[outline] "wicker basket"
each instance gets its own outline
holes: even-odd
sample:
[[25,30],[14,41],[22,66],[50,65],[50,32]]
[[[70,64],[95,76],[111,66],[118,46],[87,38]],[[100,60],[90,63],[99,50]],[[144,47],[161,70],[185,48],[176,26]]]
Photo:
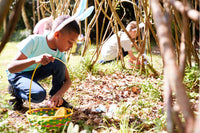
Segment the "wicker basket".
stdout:
[[[54,116],[56,111],[60,108],[47,108],[31,109],[31,89],[33,78],[38,67],[40,63],[36,66],[36,67],[32,75],[30,84],[29,95],[29,109],[26,113],[26,115],[29,121],[31,126],[39,125],[43,128],[41,129],[60,129],[64,127],[64,126],[68,126],[68,125],[71,120],[72,114],[73,114],[73,110],[68,108],[65,108],[67,113],[63,116]],[[55,58],[58,60],[65,64],[62,60]]]
[[70,121],[71,121],[71,117],[73,113],[72,109],[66,108],[67,114],[64,116],[54,116],[55,113],[58,108],[38,108],[40,109],[35,109],[27,111],[26,114],[31,126],[33,126],[38,125],[42,127],[42,129],[61,129],[65,126],[67,127]]

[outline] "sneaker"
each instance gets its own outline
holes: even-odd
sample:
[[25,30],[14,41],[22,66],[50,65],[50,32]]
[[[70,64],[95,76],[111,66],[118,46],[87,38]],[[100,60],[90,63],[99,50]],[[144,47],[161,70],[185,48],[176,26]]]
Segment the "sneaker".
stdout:
[[102,60],[99,60],[98,63],[103,64],[109,63],[115,61],[113,60],[106,61]]
[[68,102],[63,99],[63,104],[57,107],[63,107],[72,109],[74,107],[68,103]]
[[98,63],[103,64],[104,62],[104,60],[99,60]]
[[13,95],[14,99],[11,99],[7,102],[9,102],[9,104],[13,106],[13,110],[19,110],[23,109],[23,103],[22,99],[19,98],[15,96],[14,91],[14,87],[13,89],[12,85],[9,84],[8,89],[9,95],[10,93],[12,97]]

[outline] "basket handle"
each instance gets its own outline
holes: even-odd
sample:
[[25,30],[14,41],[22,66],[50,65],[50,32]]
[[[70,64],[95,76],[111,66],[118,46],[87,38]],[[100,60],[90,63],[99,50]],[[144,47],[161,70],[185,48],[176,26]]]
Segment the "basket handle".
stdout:
[[[31,92],[32,82],[36,71],[38,67],[41,63],[38,63],[33,72],[31,79],[29,93],[29,111],[31,111]],[[67,66],[65,62],[58,58],[54,58],[56,59],[64,64],[66,67],[67,69]],[[70,69],[69,68],[69,70],[70,70]],[[73,77],[73,74],[72,75]],[[76,89],[76,86],[75,87]],[[76,93],[75,92],[75,94],[76,94]]]

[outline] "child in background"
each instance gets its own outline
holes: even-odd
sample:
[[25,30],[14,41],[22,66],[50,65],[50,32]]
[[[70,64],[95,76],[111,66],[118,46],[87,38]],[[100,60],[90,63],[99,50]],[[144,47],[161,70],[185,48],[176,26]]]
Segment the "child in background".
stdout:
[[46,90],[37,82],[43,79],[51,75],[52,75],[52,87],[49,93],[50,97],[51,95],[50,102],[50,107],[72,107],[63,98],[65,93],[71,85],[72,83],[70,79],[68,71],[65,64],[54,58],[58,58],[65,62],[66,60],[64,52],[70,50],[73,44],[77,39],[80,33],[80,28],[77,22],[72,19],[70,21],[70,16],[62,15],[55,19],[53,23],[52,31],[47,35],[39,35],[37,34],[31,35],[17,45],[19,50],[19,54],[15,58],[8,66],[7,75],[8,73],[8,80],[10,84],[8,89],[12,96],[16,97],[8,102],[13,106],[13,110],[21,110],[23,107],[23,100],[29,101],[29,95],[30,83],[33,72],[38,63],[41,65],[36,70],[32,84],[31,91],[31,102],[35,103],[39,103],[46,99]]
[[51,29],[52,31],[53,17],[51,16],[49,17],[47,17],[40,20],[35,26],[33,32],[35,34],[41,34],[41,35],[50,33]]
[[[103,58],[103,60],[100,60],[99,63],[105,64],[117,59],[119,51],[118,46],[117,38],[116,34],[113,34],[103,45],[102,47],[101,54]],[[136,57],[133,55],[132,48],[132,43],[128,36],[127,36],[125,32],[119,31],[118,34],[120,38],[121,45],[124,58],[128,54],[131,61],[131,62],[136,61]],[[137,36],[137,30],[133,30],[135,29],[137,25],[136,26],[136,21],[132,21],[127,25],[126,29],[130,35],[132,39],[135,39]],[[139,64],[139,62],[135,63],[138,64]]]
[[80,34],[77,41],[77,45],[75,53],[78,54],[80,48],[84,42],[85,38],[83,34]]

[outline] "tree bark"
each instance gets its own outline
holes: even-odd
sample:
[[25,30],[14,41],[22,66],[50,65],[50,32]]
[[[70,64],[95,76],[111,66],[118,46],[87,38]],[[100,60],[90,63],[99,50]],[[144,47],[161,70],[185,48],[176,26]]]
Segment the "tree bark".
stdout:
[[37,4],[36,8],[37,6],[36,10],[37,8],[38,21],[41,19],[40,14],[40,6],[39,8],[40,4],[40,0],[37,0]]
[[[161,9],[161,5],[160,5],[158,0],[150,0],[151,9],[153,14],[153,16],[155,23],[156,28],[159,41],[161,54],[164,61],[164,71],[165,75],[164,76],[166,80],[167,81],[164,81],[169,83],[169,87],[173,89],[175,92],[175,93],[177,100],[178,105],[179,105],[184,117],[185,121],[185,132],[188,133],[193,133],[194,125],[194,117],[192,109],[191,111],[191,106],[189,102],[189,99],[186,94],[186,89],[183,83],[182,84],[182,80],[180,77],[180,72],[176,63],[174,50],[170,33],[170,31],[168,28],[169,23],[168,25],[166,18],[163,13]],[[164,88],[167,89],[169,88]]]
[[0,3],[0,29],[3,23],[4,19],[6,16],[9,10],[10,5],[12,2],[12,0],[1,0]]
[[22,16],[26,29],[31,29],[31,27],[28,20],[25,9],[25,4],[23,4],[22,7]]
[[192,20],[197,23],[199,23],[200,18],[200,14],[197,10],[193,9],[192,9],[189,7],[188,6],[184,7],[184,5],[181,1],[175,0],[169,0],[169,1],[178,11],[182,13],[186,12],[186,15]]
[[9,39],[15,28],[19,17],[21,12],[21,8],[25,0],[17,0],[14,10],[13,10],[9,20],[8,26],[6,32],[2,38],[1,44],[0,47],[0,54],[1,52],[5,46],[6,44],[9,40]]
[[57,16],[56,11],[54,4],[54,1],[52,0],[50,0],[50,5],[53,17],[54,17],[54,20]]
[[32,0],[32,6],[33,18],[33,26],[34,28],[36,24],[35,11],[35,0]]

